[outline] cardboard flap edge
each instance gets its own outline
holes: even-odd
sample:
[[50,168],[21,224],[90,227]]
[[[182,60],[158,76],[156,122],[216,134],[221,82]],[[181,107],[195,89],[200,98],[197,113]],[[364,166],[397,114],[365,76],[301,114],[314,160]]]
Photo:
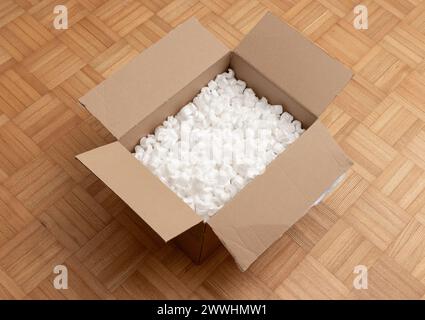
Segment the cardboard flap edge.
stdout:
[[129,152],[118,142],[114,142],[107,145],[99,147],[77,155],[76,158],[81,162],[101,180],[138,214],[153,230],[159,234],[164,241],[168,241],[202,221],[202,219],[173,192],[145,167]]
[[[255,68],[262,71],[263,75],[283,90],[296,101],[318,117],[346,85],[351,80],[353,73],[350,69],[335,58],[329,55],[321,48],[290,25],[269,12],[261,19],[235,48],[234,52]],[[270,61],[277,67],[271,67]]]
[[[222,242],[232,255],[241,269],[245,270],[271,245],[282,236],[284,232],[288,229],[307,212],[320,196],[324,192],[344,173],[351,167],[352,162],[343,152],[320,122],[316,121],[303,135],[268,166],[264,174],[256,177],[253,181],[238,193],[232,201],[225,205],[221,211],[211,218],[208,223]],[[317,170],[311,167],[317,159],[320,166]],[[294,159],[300,159],[304,156],[305,162],[297,163]],[[263,192],[260,199],[254,195]],[[285,200],[281,199],[284,191],[286,195]],[[316,142],[316,147],[308,148]]]
[[[118,140],[132,128],[158,107],[171,98],[187,85],[209,66],[228,54],[230,50],[199,23],[197,19],[192,17],[172,30],[160,40],[138,54],[129,62],[78,99],[80,103],[104,125]],[[194,54],[197,59],[193,59]]]

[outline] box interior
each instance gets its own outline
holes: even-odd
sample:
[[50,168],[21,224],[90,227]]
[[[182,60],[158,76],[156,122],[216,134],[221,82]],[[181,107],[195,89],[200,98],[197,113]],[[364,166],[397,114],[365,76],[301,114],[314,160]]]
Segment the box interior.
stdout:
[[201,88],[207,85],[209,81],[214,79],[216,75],[225,72],[228,68],[232,68],[235,72],[236,78],[245,81],[248,87],[252,88],[259,98],[264,97],[272,104],[281,104],[284,110],[292,114],[296,120],[301,121],[304,129],[307,129],[313,124],[317,117],[307,109],[290,97],[290,95],[278,87],[236,53],[232,52],[213,64],[196,78],[189,83],[186,87],[164,103],[121,137],[119,141],[128,151],[133,152],[135,147],[139,142],[141,138],[154,132],[155,128],[162,124],[168,116],[175,115],[183,106],[192,101],[195,96],[200,92]]

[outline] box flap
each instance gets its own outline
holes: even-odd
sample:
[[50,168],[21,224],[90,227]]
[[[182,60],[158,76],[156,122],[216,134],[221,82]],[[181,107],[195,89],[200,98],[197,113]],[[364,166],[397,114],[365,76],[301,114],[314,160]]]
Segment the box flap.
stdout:
[[329,186],[342,174],[348,170],[352,163],[345,155],[321,123],[316,121],[301,137],[269,165],[263,175],[257,177],[242,190],[213,217],[208,222],[216,234],[235,259],[240,268],[245,270],[275,241],[280,238],[285,231],[308,211],[310,207]]
[[125,202],[154,230],[166,241],[168,241],[183,232],[202,221],[202,219],[171,190],[144,166],[126,149],[119,142],[115,142],[78,155],[77,158],[120,197]]
[[352,75],[351,71],[336,60],[330,57],[317,46],[297,31],[268,12],[262,19],[242,41],[235,50],[235,52],[285,92],[315,115],[319,116],[350,79]]
[[79,100],[118,140],[128,131],[154,110],[177,93],[211,65],[227,54],[229,50],[200,24],[196,19],[192,18],[175,29],[158,42],[145,50],[124,67],[83,96]]

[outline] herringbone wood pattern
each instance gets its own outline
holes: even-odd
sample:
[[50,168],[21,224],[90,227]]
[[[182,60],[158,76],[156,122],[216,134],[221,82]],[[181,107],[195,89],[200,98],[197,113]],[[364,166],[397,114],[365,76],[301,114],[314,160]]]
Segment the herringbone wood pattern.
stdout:
[[[369,30],[358,31],[353,28],[353,8],[359,0],[124,0],[0,0],[0,298],[54,299],[245,298],[301,299],[378,298],[425,298],[425,0],[362,0],[369,7]],[[275,244],[245,273],[240,272],[223,247],[201,266],[196,266],[180,251],[172,245],[166,245],[110,190],[73,157],[77,154],[112,141],[111,135],[76,102],[78,98],[189,17],[196,16],[202,24],[230,47],[234,47],[268,10],[299,30],[327,52],[355,71],[354,78],[320,118],[355,163],[344,182],[325,202],[314,208]],[[60,291],[52,287],[53,265],[64,264],[69,268],[69,289]],[[353,267],[359,264],[369,266],[369,289],[361,291],[353,289]],[[53,29],[53,6],[64,3],[69,9],[69,30]]]

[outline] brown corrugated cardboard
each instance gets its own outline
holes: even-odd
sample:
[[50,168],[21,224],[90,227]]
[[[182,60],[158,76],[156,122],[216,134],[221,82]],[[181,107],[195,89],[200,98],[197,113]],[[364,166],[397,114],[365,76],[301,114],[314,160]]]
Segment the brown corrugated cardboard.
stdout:
[[133,149],[135,145],[139,142],[140,138],[150,133],[152,133],[155,128],[162,123],[167,116],[175,114],[180,110],[182,106],[193,100],[193,98],[199,91],[199,89],[206,85],[213,78],[218,74],[224,71],[228,67],[230,59],[230,53],[214,63],[206,70],[175,95],[169,99],[163,104],[144,118],[139,124],[135,126],[118,140],[128,149]]
[[[138,162],[118,141],[110,144],[97,148],[77,156],[78,159],[119,196],[147,223],[166,241],[168,241],[186,230],[199,223],[202,219],[193,212],[191,208],[184,203],[177,195],[166,186],[145,167]],[[170,222],[170,216],[174,218]]]
[[287,93],[296,101],[309,110],[318,117],[350,79],[352,75],[351,71],[345,67],[339,62],[331,58],[323,51],[288,25],[282,22],[276,17],[269,13],[262,19],[240,43],[235,52],[280,88]]
[[302,122],[304,127],[308,127],[317,120],[317,116],[312,113],[307,109],[293,99],[285,92],[267,78],[259,71],[255,69],[242,58],[236,54],[232,54],[231,65],[237,76],[247,82],[247,86],[251,88],[259,95],[266,97],[271,104],[281,104],[285,106],[285,110],[292,114],[297,119]]
[[145,50],[122,69],[117,72],[78,100],[118,139],[153,111],[188,85],[192,80],[198,76],[214,63],[228,54],[229,50],[209,32],[201,26],[197,20],[192,19],[179,26],[157,43]]
[[347,171],[352,164],[346,157],[320,122],[315,122],[303,135],[268,166],[265,173],[257,178],[243,189],[213,217],[208,222],[221,241],[234,257],[240,267],[244,270],[293,224],[305,214],[310,207],[326,188],[330,186],[340,175]]
[[221,242],[208,224],[202,222],[184,232],[180,235],[174,239],[174,243],[184,251],[187,256],[194,262],[198,264],[202,262],[214,251],[220,246]]
[[[300,35],[300,34],[268,13],[232,54],[193,19],[183,24],[158,43],[134,59],[129,65],[89,92],[81,101],[120,141],[113,143],[82,154],[77,157],[116,193],[166,241],[176,237],[175,242],[196,261],[200,261],[217,247],[217,235],[233,256],[243,271],[294,223],[306,213],[308,209],[337,178],[348,169],[351,163],[316,118],[351,78],[351,72]],[[286,109],[302,122],[307,131],[266,168],[266,172],[252,181],[208,221],[211,228],[201,222],[199,217],[156,177],[130,154],[139,138],[149,133],[169,115],[176,113],[181,106],[190,101],[200,88],[217,74],[224,71],[229,65],[235,70],[237,76],[255,90],[258,95],[267,97],[271,103],[284,105]]]

